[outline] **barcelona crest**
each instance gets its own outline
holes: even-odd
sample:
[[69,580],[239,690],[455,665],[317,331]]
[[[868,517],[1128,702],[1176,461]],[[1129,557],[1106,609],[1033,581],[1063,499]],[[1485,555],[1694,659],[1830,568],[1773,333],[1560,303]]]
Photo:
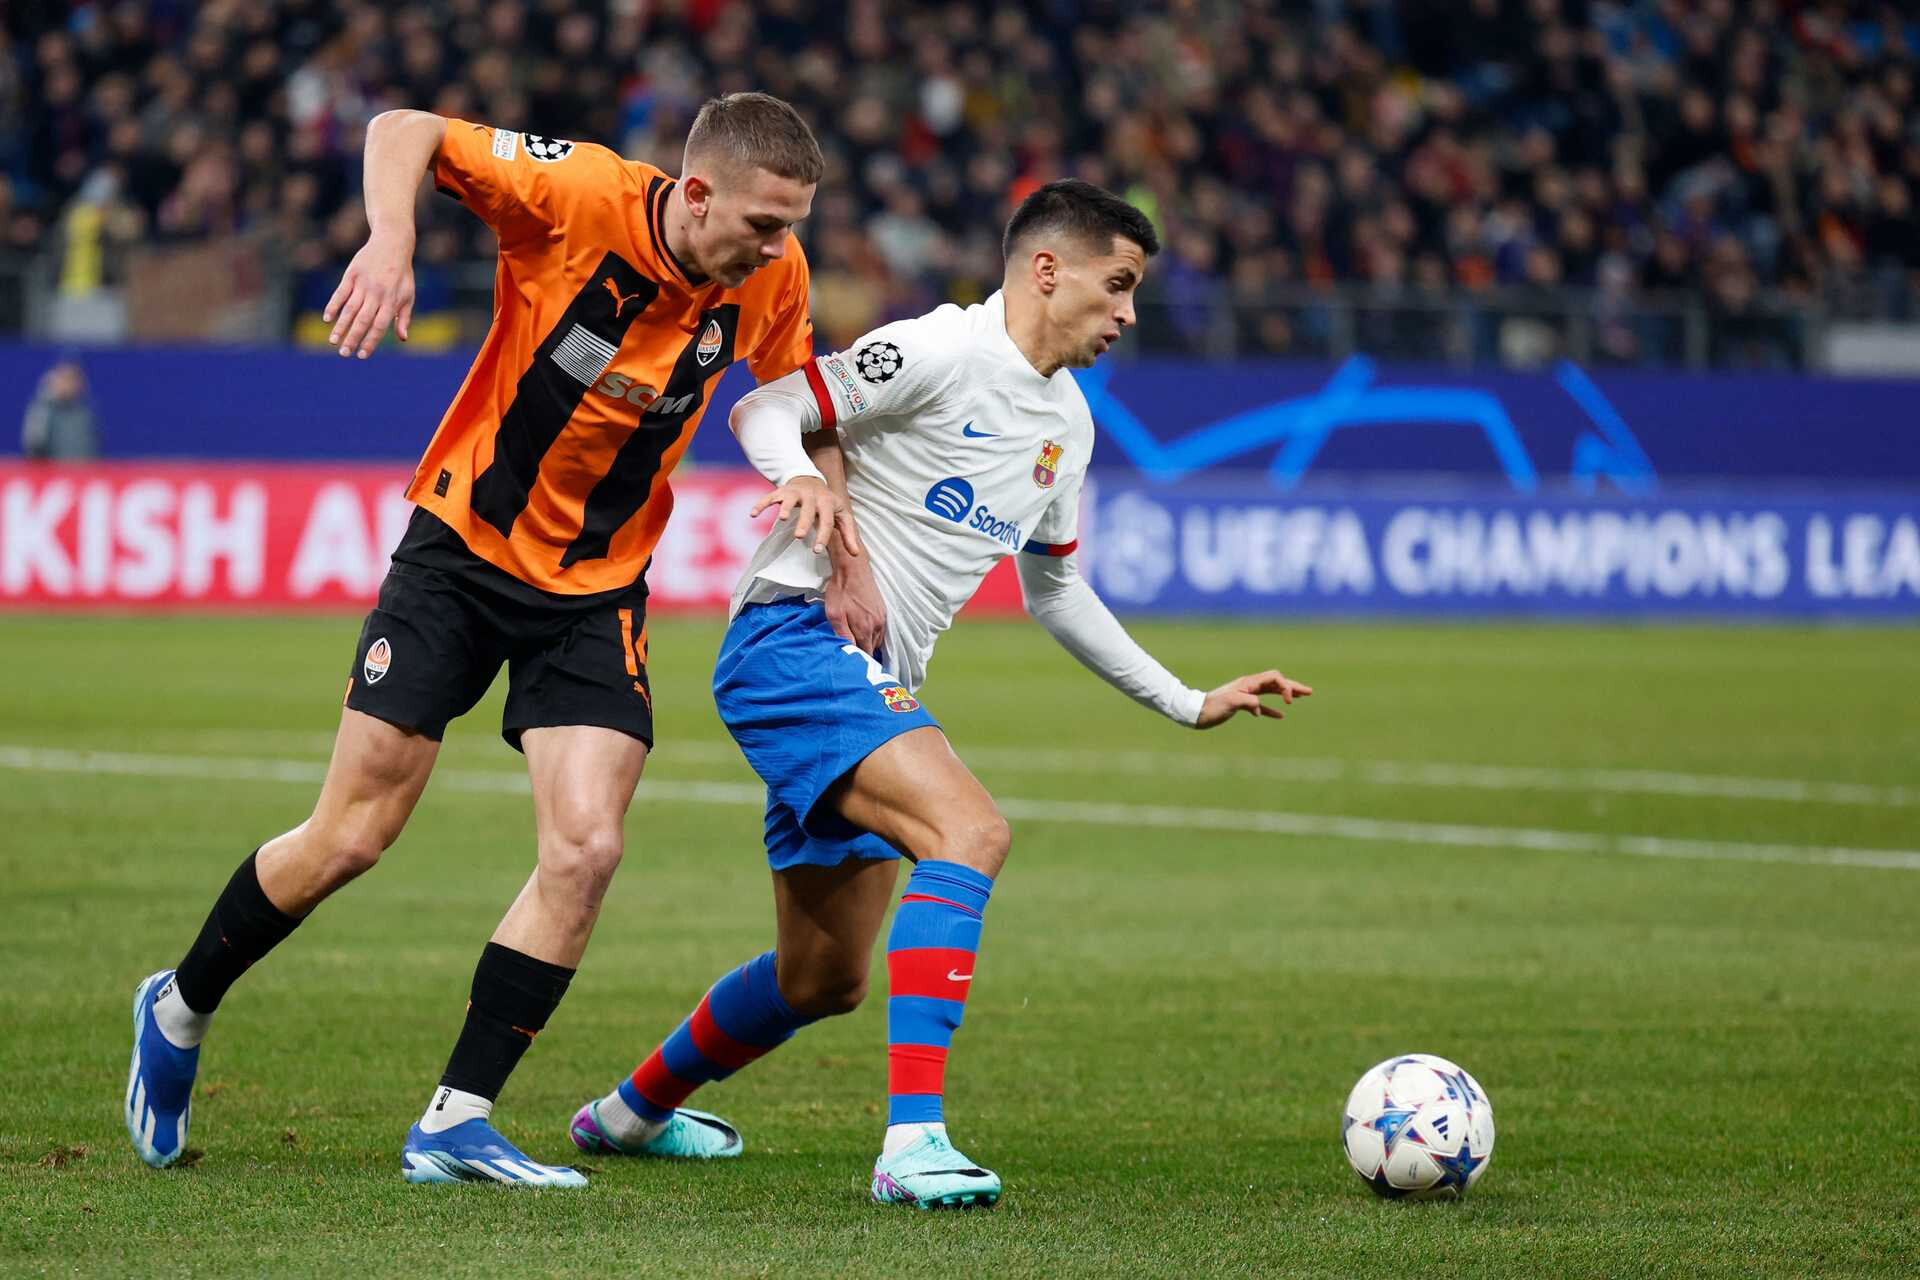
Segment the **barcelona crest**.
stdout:
[[1035,484],[1043,488],[1051,487],[1057,479],[1057,468],[1063,452],[1063,446],[1049,440],[1043,444],[1032,474]]
[[889,686],[878,690],[891,711],[898,713],[908,713],[919,709],[921,704],[902,686]]

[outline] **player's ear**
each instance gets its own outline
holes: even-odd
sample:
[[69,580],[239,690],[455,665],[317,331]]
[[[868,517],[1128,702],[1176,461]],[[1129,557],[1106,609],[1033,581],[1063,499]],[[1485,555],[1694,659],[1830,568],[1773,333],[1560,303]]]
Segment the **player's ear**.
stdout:
[[691,213],[698,218],[704,218],[708,211],[713,193],[713,187],[708,179],[698,174],[691,174],[683,179],[680,185],[681,195]]
[[1042,294],[1050,294],[1057,287],[1060,267],[1057,257],[1051,250],[1041,249],[1035,251],[1031,260],[1034,282]]

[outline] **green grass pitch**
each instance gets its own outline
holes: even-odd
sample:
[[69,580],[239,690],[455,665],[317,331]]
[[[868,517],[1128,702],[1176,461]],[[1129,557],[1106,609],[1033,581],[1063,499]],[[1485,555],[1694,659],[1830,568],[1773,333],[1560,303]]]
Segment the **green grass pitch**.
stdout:
[[[875,998],[700,1097],[744,1129],[749,1155],[713,1168],[592,1160],[584,1193],[403,1185],[397,1148],[445,1062],[478,949],[531,866],[531,815],[491,699],[451,732],[438,777],[398,846],[234,989],[205,1048],[188,1167],[156,1174],[137,1163],[119,1122],[134,983],[178,957],[237,860],[306,814],[334,724],[355,621],[14,618],[0,626],[0,1273],[31,1275],[1058,1275],[1575,1276],[1915,1275],[1920,1256],[1920,637],[1913,630],[1139,625],[1141,639],[1195,683],[1276,664],[1320,690],[1282,723],[1243,721],[1201,736],[1159,721],[1084,673],[1032,625],[964,622],[943,642],[925,698],[1015,820],[1015,850],[990,912],[975,994],[948,1075],[954,1137],[1008,1183],[997,1211],[943,1216],[876,1208],[865,1197],[884,1107],[884,1000]],[[656,623],[652,639],[661,744],[628,822],[629,848],[580,976],[496,1112],[506,1132],[539,1159],[566,1160],[571,1110],[632,1067],[720,971],[770,943],[771,915],[752,780],[716,720],[706,691],[717,622]],[[1345,1090],[1376,1059],[1414,1049],[1457,1058],[1491,1091],[1500,1137],[1488,1177],[1460,1204],[1380,1203],[1347,1170],[1335,1136]]]

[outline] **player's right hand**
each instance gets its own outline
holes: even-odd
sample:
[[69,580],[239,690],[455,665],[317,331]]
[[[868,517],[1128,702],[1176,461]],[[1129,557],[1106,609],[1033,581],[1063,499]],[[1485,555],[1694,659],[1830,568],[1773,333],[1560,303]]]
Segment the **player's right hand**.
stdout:
[[879,655],[886,647],[886,607],[867,557],[833,553],[832,571],[825,588],[824,605],[827,618],[835,633],[852,642],[868,654]]
[[376,231],[351,261],[323,313],[323,319],[334,325],[328,340],[345,357],[368,358],[379,343],[391,323],[402,342],[408,340],[411,312],[415,298],[411,239]]
[[1242,676],[1223,685],[1207,694],[1195,728],[1210,729],[1243,712],[1257,717],[1285,718],[1281,711],[1264,703],[1261,694],[1275,694],[1290,706],[1297,698],[1311,696],[1312,686],[1290,679],[1275,669],[1261,673]]
[[757,517],[764,511],[777,504],[779,508],[778,519],[783,522],[797,513],[792,536],[797,541],[804,539],[811,530],[815,535],[813,548],[816,553],[825,553],[830,538],[838,527],[843,548],[851,555],[860,556],[862,549],[846,502],[837,496],[825,482],[814,476],[796,475],[760,498],[749,511],[750,517]]

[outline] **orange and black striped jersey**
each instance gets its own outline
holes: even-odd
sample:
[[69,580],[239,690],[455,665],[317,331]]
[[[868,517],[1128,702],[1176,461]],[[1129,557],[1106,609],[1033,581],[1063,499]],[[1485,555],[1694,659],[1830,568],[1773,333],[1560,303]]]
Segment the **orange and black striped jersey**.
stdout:
[[798,243],[732,290],[708,281],[678,259],[666,240],[665,221],[676,181],[658,169],[599,147],[450,120],[433,169],[436,184],[488,223],[499,239],[494,315],[482,348],[423,456],[407,495],[454,530],[474,554],[539,590],[575,596],[630,586],[640,576],[672,510],[669,474],[689,445],[718,377],[739,356],[762,383],[797,369],[812,356],[808,268]]

